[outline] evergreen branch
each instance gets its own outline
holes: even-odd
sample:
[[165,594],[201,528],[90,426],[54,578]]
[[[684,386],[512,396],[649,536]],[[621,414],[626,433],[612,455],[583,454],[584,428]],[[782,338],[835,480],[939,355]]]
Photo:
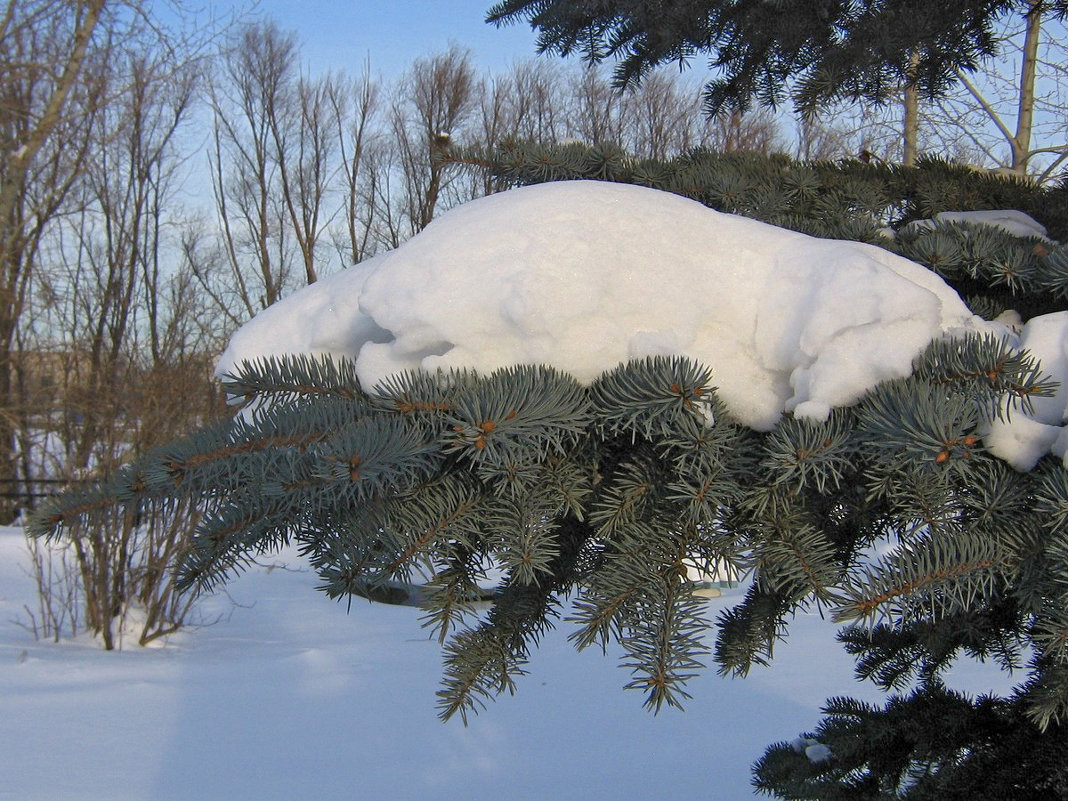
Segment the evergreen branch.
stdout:
[[868,393],[858,407],[859,427],[865,450],[892,463],[911,462],[964,470],[968,462],[982,448],[977,432],[978,412],[972,399],[950,391],[946,386],[936,386],[920,379],[905,379],[883,383]]
[[827,421],[817,423],[788,417],[768,435],[765,441],[765,455],[762,466],[769,470],[771,481],[801,490],[811,481],[818,493],[823,494],[840,486],[852,469],[854,445],[851,439],[852,417],[848,411],[835,409]]
[[999,460],[985,458],[978,461],[973,468],[974,479],[957,487],[955,494],[961,511],[960,521],[977,536],[996,541],[1006,560],[1006,565],[1012,565],[1017,571],[1024,560],[1037,556],[1042,550],[1042,540],[1046,538],[1045,521],[1033,515],[1036,499],[1033,480],[1020,481],[1020,474]]
[[1064,606],[1068,593],[1062,593],[1059,597],[1049,600],[1040,614],[1036,615],[1031,625],[1029,634],[1037,652],[1051,665],[1068,665],[1068,610]]
[[104,524],[110,514],[125,517],[137,517],[143,514],[155,512],[164,513],[176,501],[163,493],[152,477],[153,460],[150,456],[119,469],[113,477],[70,490],[46,499],[25,524],[27,536],[57,539],[66,532],[72,535],[80,529]]
[[474,570],[461,558],[455,558],[452,564],[447,568],[438,572],[425,587],[425,605],[426,612],[422,624],[424,628],[429,628],[441,646],[446,642],[452,629],[468,615],[473,613],[473,604],[479,601],[488,600],[490,595],[481,588],[474,579]]
[[989,334],[980,335],[970,334],[963,338],[935,340],[915,362],[914,375],[936,386],[950,386],[965,395],[976,399],[986,419],[1005,419],[1019,406],[1027,415],[1033,412],[1032,397],[1052,397],[1058,384],[1042,372],[1036,359],[1026,350],[1014,350],[1006,339]]
[[586,427],[588,415],[585,393],[575,380],[550,368],[521,366],[497,371],[457,396],[454,410],[448,417],[449,426],[445,433],[445,447],[477,462],[485,460],[497,462],[507,461],[516,450],[532,449],[539,455],[564,453]]
[[1054,294],[1060,298],[1068,298],[1068,246],[1063,245],[1050,252],[1041,259],[1041,270],[1036,281],[1040,289]]
[[396,412],[406,416],[417,416],[429,415],[431,419],[438,420],[455,409],[457,395],[475,385],[478,379],[474,373],[460,370],[446,372],[406,371],[389,376],[377,384],[369,400],[374,407],[389,412]]
[[564,512],[580,521],[584,520],[589,499],[592,494],[593,470],[586,459],[577,459],[551,456],[540,466],[538,482],[553,492]]
[[484,516],[483,521],[489,533],[489,544],[496,558],[508,573],[507,584],[533,584],[551,575],[551,567],[559,546],[555,532],[559,509],[553,498],[543,497],[515,502],[505,500],[494,503]]
[[1068,665],[1046,665],[1040,660],[1037,664],[1038,669],[1022,689],[1020,695],[1026,705],[1026,715],[1028,722],[1037,727],[1039,731],[1063,738],[1064,723],[1068,720]]
[[666,498],[669,502],[680,505],[680,517],[682,521],[695,525],[710,525],[722,518],[724,507],[737,499],[741,492],[731,473],[726,470],[720,470],[708,475],[688,477],[682,472],[679,479],[668,484]]
[[605,597],[600,593],[596,595],[588,589],[574,601],[574,615],[568,621],[582,623],[581,627],[569,635],[569,639],[579,651],[599,643],[603,654],[607,652],[607,644],[611,640],[613,628],[625,609],[629,607],[640,591],[640,586],[634,585],[616,594]]
[[[575,614],[568,619],[581,625],[569,638],[580,651],[598,642],[603,652],[613,632],[621,643],[629,639],[631,651],[652,648],[659,636],[645,627],[643,609],[669,602],[681,608],[687,603],[678,593],[691,594],[692,586],[685,579],[687,572],[685,564],[700,533],[693,527],[689,532],[664,531],[649,523],[632,521],[615,529],[612,538],[601,539],[602,528],[595,529],[602,550],[596,567],[574,604]],[[675,589],[678,582],[684,583],[685,591]],[[650,668],[655,675],[661,675],[659,670]],[[668,700],[659,696],[659,705]],[[593,518],[590,525],[598,525]],[[655,648],[646,655],[659,651]]]
[[792,605],[785,596],[754,584],[749,588],[743,601],[734,607],[721,612],[717,621],[718,634],[716,642],[714,656],[720,675],[746,676],[754,664],[764,666],[768,665],[773,655],[775,642],[784,639],[786,630],[784,619]]
[[438,692],[440,717],[447,720],[458,712],[465,723],[469,712],[484,708],[486,700],[504,692],[515,693],[515,677],[523,675],[530,648],[552,624],[550,620],[558,615],[556,594],[572,586],[576,565],[589,534],[589,528],[574,519],[564,519],[559,529],[560,546],[545,576],[540,576],[537,583],[511,583],[499,592],[485,623],[476,629],[459,633],[446,645],[445,672],[442,689]]
[[710,385],[711,373],[706,369],[682,357],[650,357],[643,360],[629,362],[601,376],[589,389],[591,401],[598,417],[611,433],[627,432],[647,438],[671,433],[677,429],[681,418],[697,418],[705,425],[711,424],[711,412],[714,401],[714,390]]
[[65,493],[46,499],[26,525],[26,534],[31,537],[41,537],[53,540],[61,537],[64,531],[70,532],[112,509],[125,506],[127,499],[105,486],[87,488],[76,494]]
[[994,658],[1004,671],[1013,671],[1020,667],[1024,641],[1019,629],[1020,615],[1010,599],[999,599],[970,611],[950,614],[937,620],[922,620],[903,625],[849,626],[838,633],[838,640],[843,643],[846,651],[857,658],[856,674],[859,679],[872,681],[884,691],[904,689],[916,680],[924,684],[937,682],[942,672],[948,668],[961,650],[978,659]]
[[698,657],[707,651],[701,636],[707,625],[701,615],[704,605],[703,599],[694,597],[688,584],[674,571],[653,586],[657,591],[650,596],[648,584],[640,599],[628,620],[628,629],[620,641],[629,659],[623,664],[635,676],[624,688],[646,691],[645,707],[657,713],[665,705],[681,709],[683,701],[691,697],[682,687],[704,667]]
[[744,469],[743,462],[748,462],[747,452],[755,447],[756,436],[754,432],[732,422],[719,399],[713,395],[706,411],[701,415],[687,415],[676,417],[670,429],[662,432],[655,439],[658,454],[665,460],[671,462],[679,475],[690,475],[708,472],[731,473]]
[[485,708],[487,702],[506,692],[515,694],[515,678],[524,674],[525,653],[521,654],[510,644],[506,633],[483,626],[476,630],[467,630],[456,635],[444,647],[445,668],[442,688],[438,692],[439,716],[444,722],[459,713],[465,726],[468,721],[468,714]]
[[935,619],[968,608],[975,598],[987,595],[995,588],[995,580],[1005,560],[987,538],[961,536],[955,542],[944,536],[933,536],[884,558],[882,563],[862,570],[843,585],[833,619],[839,621],[871,618],[878,614],[908,619],[926,609]]
[[1068,471],[1060,465],[1043,469],[1043,465],[1039,464],[1039,469],[1041,473],[1035,495],[1037,509],[1045,526],[1054,532],[1062,532],[1068,529]]
[[944,799],[1058,797],[1065,777],[1063,729],[1053,724],[1044,728],[1030,720],[1025,698],[1001,699],[984,696],[974,699],[932,681],[906,696],[892,695],[881,709],[856,699],[835,697],[828,701],[821,726],[791,742],[772,745],[754,768],[756,788],[800,799],[853,799],[857,798]]
[[366,401],[366,396],[356,375],[354,362],[350,359],[324,355],[293,354],[281,356],[269,356],[241,362],[233,372],[221,377],[222,388],[232,397],[242,398],[246,404],[253,400],[271,396],[334,397],[352,401]]
[[838,581],[842,572],[833,546],[822,532],[799,520],[784,520],[774,524],[764,536],[753,558],[758,568],[757,579],[760,585],[772,588],[778,596],[798,601],[811,596],[819,600],[829,600],[832,596],[831,589]]
[[222,510],[206,513],[198,526],[196,535],[182,562],[177,566],[176,587],[179,592],[195,591],[209,591],[215,586],[226,581],[233,571],[253,563],[254,556],[282,546],[288,542],[292,533],[298,530],[298,526],[288,513],[289,509],[265,509],[256,505],[233,503]]
[[432,524],[428,526],[416,537],[410,541],[402,552],[386,565],[385,572],[389,574],[393,574],[446,532],[452,530],[458,523],[471,515],[478,505],[478,499],[474,497],[465,497],[453,508],[449,509],[445,515],[439,516]]
[[159,467],[170,479],[176,487],[180,487],[187,476],[199,470],[203,471],[206,466],[271,450],[302,449],[322,438],[321,434],[279,435],[234,442],[226,442],[215,448],[206,451],[197,449],[190,453],[174,451],[166,455],[160,454],[158,458]]
[[311,455],[316,462],[311,475],[339,483],[347,501],[351,503],[405,488],[414,483],[429,479],[439,467],[440,453],[436,444],[424,441],[417,432],[407,427],[402,420],[369,416],[346,425],[318,444]]
[[141,462],[149,487],[160,493],[209,494],[262,480],[265,466],[270,464],[269,454],[282,452],[307,453],[310,447],[326,439],[353,419],[352,406],[347,402],[327,399],[310,405],[300,401],[274,405],[219,422],[183,439],[156,449]]
[[870,465],[867,470],[866,502],[883,509],[883,528],[874,530],[876,538],[892,532],[903,542],[909,542],[928,533],[956,532],[964,523],[957,489],[964,482],[954,481],[954,473],[944,470],[932,470],[929,463],[916,463],[877,462]]
[[612,540],[618,532],[644,519],[655,505],[661,483],[652,464],[647,459],[618,465],[611,477],[605,479],[589,512],[590,523],[597,526],[597,537]]

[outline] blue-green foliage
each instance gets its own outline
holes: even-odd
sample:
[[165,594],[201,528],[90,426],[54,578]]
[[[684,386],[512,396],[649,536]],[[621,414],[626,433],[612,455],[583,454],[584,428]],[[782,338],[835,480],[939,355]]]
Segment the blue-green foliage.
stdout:
[[[718,401],[711,372],[683,358],[653,358],[621,365],[587,387],[550,367],[512,367],[485,376],[470,372],[402,374],[365,393],[347,360],[273,359],[245,365],[226,387],[248,403],[240,415],[155,451],[103,486],[58,499],[36,517],[36,534],[54,534],[118,515],[144,514],[186,496],[201,499],[205,515],[179,570],[181,587],[209,589],[264,551],[295,541],[311,559],[329,596],[391,599],[399,582],[425,582],[426,623],[448,645],[442,712],[466,714],[481,698],[511,689],[540,633],[559,615],[563,596],[576,591],[573,639],[579,647],[619,641],[633,677],[627,686],[645,690],[649,706],[678,705],[687,697],[683,686],[710,652],[703,602],[694,592],[693,571],[752,573],[756,579],[743,603],[723,616],[714,653],[721,670],[743,673],[769,659],[791,612],[815,603],[841,622],[937,625],[991,603],[1011,604],[1018,625],[1016,649],[1029,644],[1055,666],[1064,665],[1065,536],[1065,522],[1068,492],[1062,467],[1046,465],[1032,474],[1017,474],[982,450],[981,427],[1006,408],[992,399],[1049,394],[1049,385],[1027,356],[1014,355],[987,338],[935,343],[918,361],[915,376],[878,386],[853,408],[835,410],[825,423],[786,418],[765,435],[737,425]],[[487,619],[474,619],[481,575],[502,567],[506,576]],[[1032,715],[1045,726],[1068,710],[1068,695],[1042,691],[1031,700]],[[899,546],[877,560],[869,552],[878,542]],[[922,649],[909,658],[930,664]]]

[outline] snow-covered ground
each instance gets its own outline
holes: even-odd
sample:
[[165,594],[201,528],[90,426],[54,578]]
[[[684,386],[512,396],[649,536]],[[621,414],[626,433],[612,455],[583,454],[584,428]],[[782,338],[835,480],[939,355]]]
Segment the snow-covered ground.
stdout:
[[[712,668],[688,686],[694,697],[684,712],[667,710],[655,717],[641,708],[642,695],[620,691],[627,677],[612,654],[576,653],[566,641],[567,623],[542,642],[515,697],[499,699],[464,727],[458,720],[442,724],[435,716],[435,693],[440,673],[440,651],[419,626],[418,609],[354,602],[350,613],[313,590],[317,579],[292,554],[268,561],[288,569],[257,569],[230,583],[228,593],[203,599],[197,614],[214,624],[186,631],[161,647],[107,653],[89,639],[57,644],[36,641],[20,624],[35,599],[22,530],[0,527],[0,801],[211,801],[405,799],[714,799],[718,801],[751,798],[749,766],[771,741],[789,740],[817,723],[820,705],[832,693],[877,699],[875,688],[854,681],[851,661],[833,639],[834,627],[814,614],[797,617],[771,668],[758,668],[746,679],[720,679]],[[991,666],[970,663],[955,673],[956,684],[973,690],[1006,689],[1011,681]],[[709,602],[710,616],[739,597],[730,594]]]

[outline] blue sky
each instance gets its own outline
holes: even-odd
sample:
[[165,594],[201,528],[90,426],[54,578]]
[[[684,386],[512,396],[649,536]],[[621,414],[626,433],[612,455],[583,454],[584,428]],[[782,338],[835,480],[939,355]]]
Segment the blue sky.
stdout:
[[452,41],[469,48],[479,66],[494,71],[535,55],[535,35],[526,24],[516,24],[498,28],[483,21],[494,0],[260,0],[255,13],[273,19],[284,29],[296,31],[301,40],[304,60],[314,73],[334,67],[358,72],[369,55],[372,71],[389,79],[406,69],[416,58],[442,52]]

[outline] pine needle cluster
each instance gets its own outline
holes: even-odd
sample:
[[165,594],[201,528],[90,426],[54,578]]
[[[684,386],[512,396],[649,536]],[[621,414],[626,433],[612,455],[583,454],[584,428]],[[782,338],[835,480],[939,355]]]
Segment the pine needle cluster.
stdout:
[[978,64],[999,54],[997,24],[1012,11],[1050,13],[1063,18],[1068,12],[1066,0],[1045,0],[1039,4],[1022,5],[1014,0],[962,0],[943,4],[893,0],[874,2],[813,2],[809,0],[672,0],[668,2],[604,0],[562,3],[549,0],[500,0],[491,7],[487,19],[498,24],[524,22],[537,32],[537,50],[565,56],[578,54],[589,63],[613,61],[615,82],[621,87],[633,86],[660,64],[686,64],[696,58],[705,59],[712,78],[705,87],[705,106],[710,115],[732,110],[744,111],[754,104],[775,107],[789,100],[803,112],[835,99],[864,99],[877,105],[891,101],[902,85],[911,84],[927,98],[942,95],[962,74],[975,71]]

